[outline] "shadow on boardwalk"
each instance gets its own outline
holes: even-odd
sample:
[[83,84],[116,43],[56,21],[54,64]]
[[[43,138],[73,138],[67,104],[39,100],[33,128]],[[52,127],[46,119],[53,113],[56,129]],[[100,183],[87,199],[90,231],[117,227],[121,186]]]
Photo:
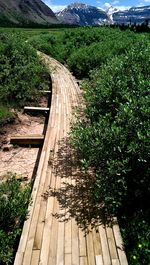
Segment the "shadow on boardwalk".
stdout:
[[103,203],[98,203],[93,200],[94,184],[95,180],[92,173],[93,172],[81,170],[79,167],[79,162],[74,152],[69,143],[69,139],[67,138],[60,142],[58,151],[57,156],[53,161],[50,161],[52,168],[53,166],[54,173],[56,178],[61,178],[61,188],[53,190],[50,188],[44,195],[46,200],[50,195],[56,197],[59,203],[60,210],[64,210],[59,212],[54,215],[60,222],[66,222],[72,218],[76,218],[75,219],[79,227],[80,227],[84,230],[88,231],[89,224],[94,227],[102,224],[106,224],[106,220],[110,220],[110,218],[105,218]]

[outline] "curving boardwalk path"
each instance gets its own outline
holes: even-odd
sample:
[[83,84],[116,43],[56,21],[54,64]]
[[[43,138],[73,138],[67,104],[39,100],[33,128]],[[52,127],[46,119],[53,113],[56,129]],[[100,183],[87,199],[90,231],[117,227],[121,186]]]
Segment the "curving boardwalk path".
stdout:
[[14,265],[109,265],[127,265],[127,261],[123,248],[122,241],[117,223],[112,226],[104,225],[99,223],[98,205],[91,205],[89,194],[90,186],[93,181],[89,171],[89,176],[84,176],[85,172],[80,172],[77,165],[72,151],[68,141],[68,134],[70,127],[70,123],[75,107],[81,104],[82,97],[78,86],[74,79],[68,70],[55,60],[45,55],[41,55],[50,69],[52,80],[52,97],[51,108],[46,136],[33,189],[32,196],[32,203],[29,208],[29,216],[24,225],[23,230],[15,260]]

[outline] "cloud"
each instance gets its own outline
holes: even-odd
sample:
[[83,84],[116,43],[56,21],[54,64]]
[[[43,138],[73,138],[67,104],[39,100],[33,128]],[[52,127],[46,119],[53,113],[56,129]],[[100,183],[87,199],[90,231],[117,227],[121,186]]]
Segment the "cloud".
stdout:
[[119,1],[118,0],[114,0],[112,3],[112,5],[120,4],[119,3]]
[[49,5],[49,7],[54,11],[52,12],[57,12],[62,10],[67,7],[65,6],[67,5]]
[[65,5],[54,5],[51,0],[43,0],[43,3],[44,1],[46,5],[50,7],[53,11],[53,12],[57,12],[65,8],[67,6]]
[[[104,3],[103,8],[104,9],[106,10],[107,9],[111,7],[112,5],[115,9],[116,8],[120,10],[126,10],[130,8],[131,8],[131,6],[119,5],[119,1],[117,0],[115,0],[109,3],[108,2]],[[150,1],[150,0],[146,0],[149,1]]]
[[125,10],[127,10],[131,8],[131,6],[117,5],[115,6],[114,7],[122,11]]
[[106,8],[108,8],[112,6],[110,3],[106,2],[107,3],[104,3],[103,7]]
[[140,0],[137,6],[145,6],[150,5],[150,0],[142,0],[141,2]]

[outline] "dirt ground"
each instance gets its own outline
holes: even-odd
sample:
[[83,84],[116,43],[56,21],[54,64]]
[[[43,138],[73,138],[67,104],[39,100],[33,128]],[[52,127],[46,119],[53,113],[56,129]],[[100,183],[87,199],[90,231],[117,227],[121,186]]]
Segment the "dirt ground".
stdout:
[[[40,151],[40,149],[36,147],[21,147],[10,145],[10,139],[11,135],[19,135],[42,134],[44,129],[45,117],[39,116],[40,117],[32,116],[28,115],[21,112],[17,112],[15,121],[11,124],[7,124],[2,128],[0,128],[0,181],[6,178],[6,175],[10,173],[16,174],[18,178],[22,178],[28,182],[33,176],[37,159]],[[39,106],[47,106],[47,102],[45,99]]]

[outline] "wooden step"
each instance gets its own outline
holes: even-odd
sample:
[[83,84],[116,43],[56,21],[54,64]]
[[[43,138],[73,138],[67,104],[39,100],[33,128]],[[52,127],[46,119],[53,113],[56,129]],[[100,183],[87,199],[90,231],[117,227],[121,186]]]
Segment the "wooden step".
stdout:
[[41,90],[40,92],[44,94],[51,94],[51,91],[49,90]]
[[26,111],[31,112],[48,112],[50,109],[46,107],[34,107],[30,106],[29,108],[29,106],[25,106],[24,109],[25,113]]
[[42,146],[44,141],[44,135],[39,135],[35,134],[37,135],[15,135],[11,136],[10,142],[11,144],[22,145],[40,146]]

